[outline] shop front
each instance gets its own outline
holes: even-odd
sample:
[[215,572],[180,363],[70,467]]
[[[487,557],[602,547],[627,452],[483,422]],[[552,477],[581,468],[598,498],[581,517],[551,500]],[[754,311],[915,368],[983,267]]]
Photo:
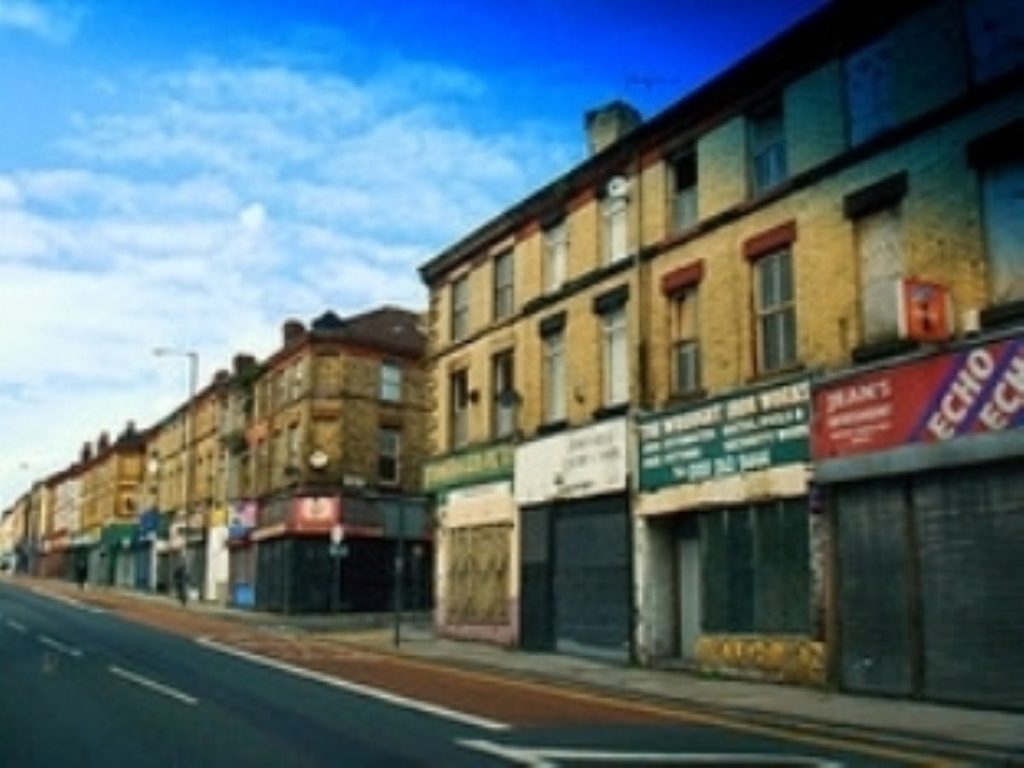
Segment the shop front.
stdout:
[[484,641],[509,646],[518,643],[518,546],[517,509],[513,495],[514,450],[510,444],[501,444],[442,458],[425,466],[425,490],[432,497],[438,522],[437,559],[434,587],[436,596],[435,625],[439,633],[447,636]]
[[816,481],[835,534],[832,568],[835,574],[830,625],[836,641],[834,672],[842,689],[859,692],[921,698],[1024,710],[1024,644],[1013,640],[1024,636],[1020,589],[1024,573],[1024,352],[1024,336],[1019,334],[974,341],[943,352],[856,371],[815,386],[813,442]]
[[823,562],[826,543],[823,524],[809,501],[809,464],[810,379],[801,377],[743,390],[642,417],[638,422],[639,494],[636,507],[637,639],[639,660],[647,664],[676,663],[713,672],[812,684],[824,684],[825,672],[822,615],[824,600]]
[[520,646],[529,650],[548,650],[625,661],[631,658],[632,592],[632,557],[627,465],[628,426],[625,417],[541,438],[522,445],[516,450],[514,492],[520,512]]
[[226,545],[228,552],[228,600],[231,605],[243,608],[251,608],[255,606],[256,569],[256,547],[251,538],[251,533],[256,526],[258,515],[258,503],[253,500],[243,500],[230,503],[229,510]]

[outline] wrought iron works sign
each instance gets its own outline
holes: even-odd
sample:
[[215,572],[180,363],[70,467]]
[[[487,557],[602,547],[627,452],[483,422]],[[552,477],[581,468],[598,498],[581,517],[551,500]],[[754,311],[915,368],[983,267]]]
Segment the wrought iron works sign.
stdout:
[[639,425],[641,490],[652,491],[679,484],[702,482],[809,460],[810,378],[804,377],[798,380],[746,391],[742,394],[706,401],[699,405],[640,419]]
[[424,490],[434,492],[448,488],[511,477],[514,466],[514,448],[508,444],[501,444],[474,451],[457,454],[428,463],[424,469]]

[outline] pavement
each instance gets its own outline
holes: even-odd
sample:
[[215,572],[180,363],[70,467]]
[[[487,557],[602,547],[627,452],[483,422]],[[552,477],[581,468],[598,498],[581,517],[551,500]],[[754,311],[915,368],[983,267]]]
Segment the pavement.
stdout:
[[[384,654],[395,654],[439,665],[470,669],[567,688],[582,689],[614,697],[698,710],[750,722],[818,733],[822,732],[893,746],[945,746],[955,756],[966,756],[984,764],[1024,766],[1024,711],[990,710],[907,699],[855,695],[829,690],[774,683],[713,677],[676,669],[651,669],[552,653],[527,652],[480,642],[450,639],[436,635],[426,614],[407,615],[401,629],[399,646],[394,643],[393,614],[292,616],[243,610],[206,603],[190,603],[187,610],[276,632],[314,635],[318,638]],[[111,597],[172,603],[166,596],[112,588],[90,588]],[[41,587],[78,591],[66,582],[26,579]]]

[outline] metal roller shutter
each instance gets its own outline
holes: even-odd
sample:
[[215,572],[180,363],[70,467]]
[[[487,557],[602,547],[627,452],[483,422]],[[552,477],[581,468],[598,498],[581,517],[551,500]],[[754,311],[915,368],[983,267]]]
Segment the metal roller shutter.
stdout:
[[621,496],[577,501],[555,508],[553,554],[554,632],[558,651],[626,660],[629,656],[631,567],[628,507]]

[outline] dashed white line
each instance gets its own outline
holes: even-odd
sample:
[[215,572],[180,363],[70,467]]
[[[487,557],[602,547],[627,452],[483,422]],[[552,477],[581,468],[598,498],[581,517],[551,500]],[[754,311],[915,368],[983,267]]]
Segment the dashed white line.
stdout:
[[22,624],[16,621],[8,619],[5,624],[11,629],[15,631],[23,634],[27,632],[26,627]]
[[191,706],[197,705],[199,700],[181,691],[124,669],[115,665],[111,665],[108,670],[116,676],[130,682]]
[[382,690],[336,678],[326,674],[296,666],[268,657],[261,656],[228,646],[206,638],[197,638],[197,643],[210,649],[324,684],[355,694],[376,699],[382,702],[491,731],[501,731],[508,730],[510,726],[504,723],[425,702]]
[[38,638],[42,644],[64,654],[76,658],[80,658],[84,653],[79,649],[68,645],[44,635],[39,635]]

